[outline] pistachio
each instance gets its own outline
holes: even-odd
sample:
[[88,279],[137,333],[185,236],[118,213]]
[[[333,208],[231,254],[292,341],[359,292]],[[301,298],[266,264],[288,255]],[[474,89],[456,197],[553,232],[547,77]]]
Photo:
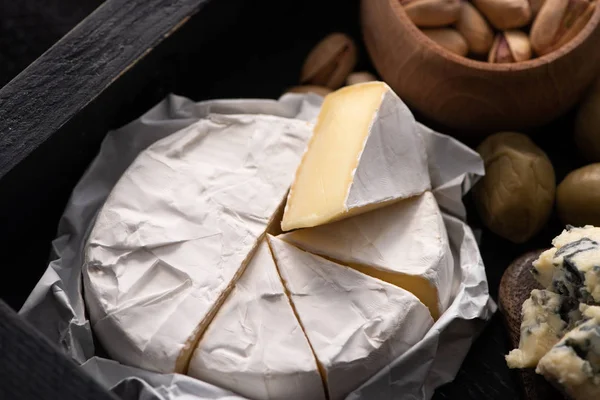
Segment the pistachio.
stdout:
[[476,207],[485,225],[493,232],[515,243],[523,243],[539,232],[546,223],[551,213],[554,201],[556,186],[554,169],[546,154],[525,135],[513,132],[500,132],[485,139],[477,149],[484,161],[486,174],[476,185],[473,192]]
[[332,89],[336,89],[342,86],[347,76],[355,67],[357,60],[357,51],[356,46],[351,38],[344,34],[340,33],[333,33],[324,38],[322,41],[318,43],[308,56],[304,64],[301,72],[300,83],[324,86]]
[[595,163],[583,167],[570,172],[558,186],[556,199],[559,218],[566,224],[570,224],[575,226],[594,225],[600,225],[600,163]]
[[588,0],[546,0],[542,6],[538,14],[533,23],[530,34],[532,47],[538,55],[543,55],[549,53],[562,46],[576,36],[590,19],[595,7],[595,3]]
[[464,57],[468,52],[468,46],[466,41],[462,35],[456,30],[448,28],[441,29],[427,29],[421,30],[424,34],[439,45],[456,54]]
[[457,21],[460,12],[461,0],[402,0],[401,2],[409,18],[419,27],[439,27],[451,24]]
[[295,86],[288,89],[286,93],[314,93],[323,97],[332,92],[332,90],[326,87],[314,85],[301,85],[299,86]]
[[497,34],[488,57],[488,62],[493,63],[510,63],[519,62],[531,59],[532,53],[528,36],[522,31],[513,30]]
[[532,16],[535,17],[538,13],[545,1],[546,0],[529,0]]
[[529,23],[532,17],[531,10],[528,0],[473,0],[474,4],[490,22],[495,27],[500,30],[506,30],[523,27]]
[[585,158],[593,162],[600,162],[600,79],[598,79],[585,95],[579,106],[575,119],[574,137],[576,145]]
[[365,71],[361,72],[355,72],[350,74],[346,80],[346,85],[351,85],[355,84],[368,82],[373,81],[378,81],[377,77],[370,73]]
[[472,4],[467,1],[462,1],[459,17],[456,23],[456,28],[460,34],[464,37],[468,45],[469,50],[473,53],[478,54],[487,54],[491,48],[494,37],[492,29],[488,23],[482,15]]

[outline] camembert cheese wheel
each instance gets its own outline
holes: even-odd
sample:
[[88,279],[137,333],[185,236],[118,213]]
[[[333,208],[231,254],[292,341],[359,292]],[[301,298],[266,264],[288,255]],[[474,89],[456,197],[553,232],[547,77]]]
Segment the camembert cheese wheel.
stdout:
[[283,201],[312,131],[310,125],[304,121],[263,115],[211,116],[155,143],[140,154],[116,184],[99,213],[86,245],[83,272],[85,297],[93,329],[111,358],[129,365],[160,372],[185,372],[195,344],[239,277]]

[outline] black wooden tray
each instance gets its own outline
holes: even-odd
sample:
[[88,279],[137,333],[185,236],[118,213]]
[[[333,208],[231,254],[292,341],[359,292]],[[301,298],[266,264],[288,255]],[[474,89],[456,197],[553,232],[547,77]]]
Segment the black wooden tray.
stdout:
[[[197,100],[238,97],[277,98],[290,86],[296,85],[303,60],[313,45],[329,32],[341,31],[353,36],[360,45],[360,69],[373,70],[361,41],[358,0],[306,0],[299,2],[275,0],[108,0],[0,91],[0,252],[3,271],[18,276],[0,278],[0,297],[12,308],[18,310],[45,270],[59,218],[72,189],[99,148],[99,144],[108,130],[120,126],[137,117],[171,92]],[[513,399],[521,396],[518,381],[505,365],[504,356],[511,348],[499,313],[474,344],[455,380],[437,391],[433,399]],[[547,246],[562,227],[553,219],[535,241],[524,246],[514,246],[483,229],[481,251],[485,262],[492,296],[496,299],[501,276],[508,264],[526,250]],[[572,115],[566,115],[548,127],[530,132],[535,141],[554,159],[558,180],[570,169],[583,163],[574,152],[570,137]],[[11,378],[30,383],[45,378],[26,367],[51,363],[56,359],[42,356],[22,361],[18,358],[0,357],[0,374],[8,368],[19,368]],[[15,329],[0,329],[0,351],[7,355],[14,340]],[[0,307],[0,324],[18,324],[18,319],[5,308]],[[470,224],[477,228],[482,226],[467,195]],[[56,395],[51,389],[42,398],[70,398]],[[29,326],[22,325],[23,332],[36,336]]]

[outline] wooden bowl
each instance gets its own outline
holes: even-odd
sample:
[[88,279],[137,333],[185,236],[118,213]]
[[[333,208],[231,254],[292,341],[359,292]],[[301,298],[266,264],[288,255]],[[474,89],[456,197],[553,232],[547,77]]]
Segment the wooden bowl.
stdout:
[[453,54],[426,37],[409,19],[398,0],[361,0],[361,22],[365,45],[375,67],[381,76],[409,106],[427,118],[453,131],[458,136],[484,135],[503,130],[521,130],[546,124],[565,112],[575,104],[599,72],[600,60],[600,7],[596,7],[595,12],[586,26],[573,40],[557,50],[542,57],[515,64],[495,64],[473,60]]

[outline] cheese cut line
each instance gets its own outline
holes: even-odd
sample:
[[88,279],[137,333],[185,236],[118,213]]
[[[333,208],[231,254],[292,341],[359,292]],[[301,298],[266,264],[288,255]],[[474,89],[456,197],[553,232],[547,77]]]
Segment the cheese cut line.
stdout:
[[454,262],[441,212],[433,194],[428,191],[423,194],[406,199],[373,211],[342,220],[310,228],[300,229],[277,236],[281,239],[311,253],[316,254],[338,264],[347,266],[370,276],[395,285],[412,293],[427,306],[434,320],[438,319],[448,306],[451,300],[454,275]]
[[276,259],[273,254],[273,250],[271,244],[270,235],[267,235],[266,238],[270,253],[273,258],[276,268],[279,277],[284,289],[284,292],[296,319],[307,341],[316,363],[320,374],[326,400],[330,400],[326,374],[324,367],[317,357],[314,349],[306,333],[306,329],[302,323],[298,315],[298,312],[293,302],[286,282],[282,275]]
[[296,311],[317,358],[323,367],[330,400],[341,400],[422,339],[434,323],[427,309],[413,294],[402,289],[300,249],[276,237],[268,235],[273,255]]
[[316,360],[305,335],[296,317],[287,296],[266,239],[260,242],[256,253],[229,296],[207,328],[203,337],[194,351],[188,375],[237,393],[248,398],[270,400],[284,400],[325,399],[325,390]]

